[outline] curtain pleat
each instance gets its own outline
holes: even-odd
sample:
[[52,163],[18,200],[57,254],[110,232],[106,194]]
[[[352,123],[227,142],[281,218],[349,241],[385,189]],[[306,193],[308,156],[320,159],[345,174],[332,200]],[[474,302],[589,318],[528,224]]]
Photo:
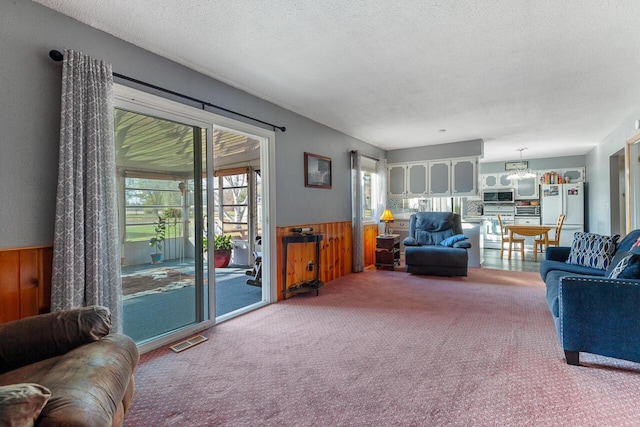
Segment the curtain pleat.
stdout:
[[357,151],[351,151],[352,177],[352,243],[353,251],[352,272],[362,272],[364,269],[364,248],[363,225],[363,219],[362,215],[363,209],[363,193],[361,173],[361,154]]
[[59,169],[56,206],[51,310],[67,309],[91,305],[105,305],[112,311],[113,332],[122,332],[122,294],[120,260],[118,240],[118,220],[116,190],[116,166],[114,136],[113,81],[111,66],[77,52],[65,48],[63,61]]

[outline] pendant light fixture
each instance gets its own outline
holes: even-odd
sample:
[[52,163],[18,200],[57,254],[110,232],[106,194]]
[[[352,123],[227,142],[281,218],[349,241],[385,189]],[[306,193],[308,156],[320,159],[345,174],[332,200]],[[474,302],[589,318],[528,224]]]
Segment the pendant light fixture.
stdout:
[[523,161],[522,156],[522,152],[528,148],[521,148],[516,150],[520,152],[520,162],[512,172],[511,174],[507,176],[507,179],[512,180],[518,180],[534,178],[536,177],[536,174],[530,169],[527,166]]

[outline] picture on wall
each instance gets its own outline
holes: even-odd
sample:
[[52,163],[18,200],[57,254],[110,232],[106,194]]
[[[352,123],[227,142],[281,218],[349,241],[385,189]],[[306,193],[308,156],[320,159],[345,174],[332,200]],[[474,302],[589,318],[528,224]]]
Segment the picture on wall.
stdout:
[[327,188],[332,188],[332,166],[331,158],[306,152],[304,154],[304,163],[305,185],[306,187]]

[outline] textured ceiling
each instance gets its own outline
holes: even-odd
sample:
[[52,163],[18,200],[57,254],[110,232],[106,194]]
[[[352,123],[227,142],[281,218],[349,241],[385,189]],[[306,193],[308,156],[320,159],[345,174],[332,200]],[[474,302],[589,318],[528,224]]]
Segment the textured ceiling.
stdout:
[[525,159],[585,154],[640,105],[640,31],[638,27],[640,0],[349,0],[226,0],[169,1],[165,0],[35,0],[41,4],[115,36],[384,149],[405,148],[483,138],[485,142],[485,162],[517,159],[517,148],[527,147]]

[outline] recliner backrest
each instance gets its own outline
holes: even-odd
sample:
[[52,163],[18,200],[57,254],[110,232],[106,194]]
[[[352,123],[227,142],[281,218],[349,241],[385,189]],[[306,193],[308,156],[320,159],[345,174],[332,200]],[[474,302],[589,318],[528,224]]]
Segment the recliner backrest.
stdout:
[[418,243],[422,245],[437,245],[445,239],[457,234],[463,234],[460,215],[452,212],[419,212],[412,215],[410,221],[410,225],[409,236],[415,238]]

